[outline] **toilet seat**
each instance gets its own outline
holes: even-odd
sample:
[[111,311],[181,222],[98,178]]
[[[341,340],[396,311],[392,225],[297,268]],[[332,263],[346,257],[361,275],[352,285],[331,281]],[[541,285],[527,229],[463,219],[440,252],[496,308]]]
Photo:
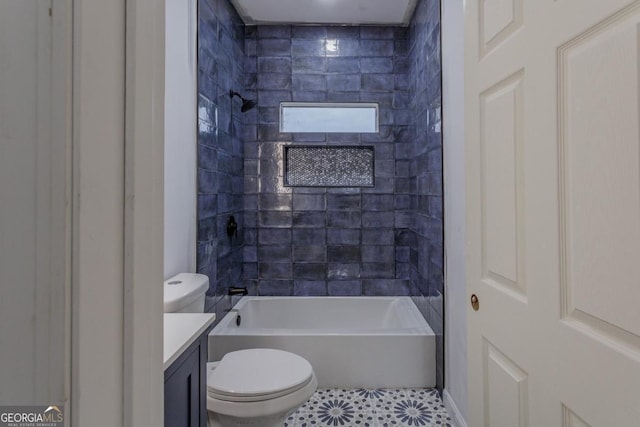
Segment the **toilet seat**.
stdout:
[[305,387],[315,378],[311,365],[304,358],[289,352],[272,349],[250,349],[227,353],[216,367],[208,368],[207,379],[207,390],[209,398],[230,402],[259,402],[278,398],[295,392]]

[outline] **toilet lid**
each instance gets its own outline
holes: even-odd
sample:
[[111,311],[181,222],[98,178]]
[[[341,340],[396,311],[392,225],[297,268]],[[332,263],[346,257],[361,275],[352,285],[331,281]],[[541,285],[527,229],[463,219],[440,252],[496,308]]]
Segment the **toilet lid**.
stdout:
[[216,367],[208,372],[207,385],[209,396],[223,400],[238,401],[255,401],[278,397],[295,391],[303,387],[311,381],[313,374],[313,369],[307,360],[293,353],[272,349],[250,349],[227,353]]

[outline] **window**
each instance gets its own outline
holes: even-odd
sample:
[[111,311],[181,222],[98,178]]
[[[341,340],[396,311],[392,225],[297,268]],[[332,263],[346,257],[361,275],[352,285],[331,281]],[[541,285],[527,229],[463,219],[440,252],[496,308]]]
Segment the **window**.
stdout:
[[282,102],[280,106],[280,132],[289,133],[378,133],[378,103],[316,103]]

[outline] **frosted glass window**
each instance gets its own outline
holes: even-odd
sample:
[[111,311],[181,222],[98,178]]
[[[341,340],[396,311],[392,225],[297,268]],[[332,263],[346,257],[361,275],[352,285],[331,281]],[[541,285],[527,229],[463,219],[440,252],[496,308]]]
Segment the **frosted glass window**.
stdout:
[[284,102],[280,105],[280,131],[286,133],[378,133],[378,104],[374,103],[314,103]]

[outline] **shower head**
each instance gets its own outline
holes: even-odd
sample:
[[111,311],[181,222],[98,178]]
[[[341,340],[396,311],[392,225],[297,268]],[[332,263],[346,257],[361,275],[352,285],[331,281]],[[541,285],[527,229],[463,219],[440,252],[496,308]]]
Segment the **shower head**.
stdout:
[[229,91],[229,95],[232,99],[234,96],[238,96],[242,101],[241,112],[246,112],[250,110],[256,106],[256,102],[254,100],[246,99],[243,97],[238,93],[232,90]]

